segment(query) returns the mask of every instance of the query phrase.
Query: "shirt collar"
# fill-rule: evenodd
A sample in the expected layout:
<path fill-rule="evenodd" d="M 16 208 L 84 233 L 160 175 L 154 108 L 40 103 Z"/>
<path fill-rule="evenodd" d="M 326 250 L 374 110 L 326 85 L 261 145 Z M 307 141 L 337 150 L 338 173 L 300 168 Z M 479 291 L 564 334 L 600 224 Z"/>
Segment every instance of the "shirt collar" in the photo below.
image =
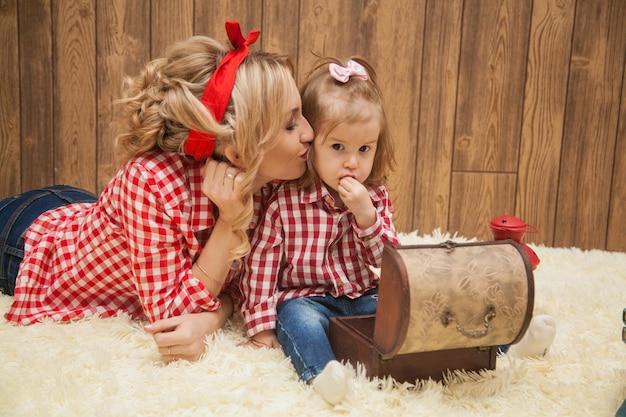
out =
<path fill-rule="evenodd" d="M 275 191 L 281 183 L 281 180 L 275 180 L 262 186 L 260 190 L 256 192 L 253 196 L 253 215 L 249 226 L 249 230 L 255 229 L 259 222 L 259 219 L 263 216 L 265 212 L 266 204 L 270 197 Z"/>
<path fill-rule="evenodd" d="M 333 198 L 325 184 L 324 185 L 320 179 L 316 179 L 314 184 L 311 188 L 307 189 L 303 189 L 300 191 L 301 201 L 304 204 L 308 204 L 330 198 Z"/>

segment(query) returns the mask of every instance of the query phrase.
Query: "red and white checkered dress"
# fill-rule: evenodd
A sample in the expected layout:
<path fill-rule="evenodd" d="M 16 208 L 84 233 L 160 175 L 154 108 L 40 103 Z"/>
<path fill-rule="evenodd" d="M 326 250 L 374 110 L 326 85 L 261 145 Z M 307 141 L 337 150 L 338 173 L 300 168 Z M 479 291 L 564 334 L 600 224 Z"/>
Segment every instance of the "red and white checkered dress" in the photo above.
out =
<path fill-rule="evenodd" d="M 11 323 L 30 324 L 47 318 L 57 321 L 67 321 L 97 315 L 104 317 L 126 312 L 132 317 L 153 320 L 187 313 L 216 310 L 220 303 L 191 272 L 192 264 L 210 235 L 214 221 L 211 202 L 201 191 L 203 164 L 185 159 L 182 155 L 167 153 L 150 153 L 130 160 L 111 181 L 95 204 L 78 203 L 52 210 L 40 216 L 25 234 L 25 254 L 16 283 L 14 302 L 5 316 Z"/>
<path fill-rule="evenodd" d="M 377 219 L 374 225 L 366 229 L 359 228 L 352 214 L 345 208 L 335 208 L 332 196 L 322 183 L 310 191 L 299 190 L 293 183 L 284 183 L 268 201 L 266 214 L 252 235 L 251 244 L 251 254 L 247 257 L 239 286 L 244 298 L 242 313 L 249 337 L 263 331 L 275 328 L 276 308 L 280 302 L 299 297 L 322 296 L 329 295 L 335 297 L 344 295 L 355 299 L 377 285 L 378 277 L 369 266 L 380 267 L 384 244 L 400 244 L 391 220 L 393 210 L 386 187 L 382 186 L 369 188 L 369 193 L 377 212 Z"/>

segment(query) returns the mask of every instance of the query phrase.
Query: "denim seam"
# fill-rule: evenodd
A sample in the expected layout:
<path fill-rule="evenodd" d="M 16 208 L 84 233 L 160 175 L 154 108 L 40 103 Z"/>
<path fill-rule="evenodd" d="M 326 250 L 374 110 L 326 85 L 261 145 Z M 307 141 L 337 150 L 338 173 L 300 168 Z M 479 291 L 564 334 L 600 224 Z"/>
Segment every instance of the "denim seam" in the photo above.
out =
<path fill-rule="evenodd" d="M 314 367 L 307 366 L 305 365 L 302 373 L 300 376 L 301 381 L 307 382 L 321 373 L 322 370 L 317 369 Z M 294 346 L 294 351 L 300 363 L 305 364 L 305 362 L 300 354 L 300 353 L 292 339 L 291 334 L 283 329 L 282 332 L 287 335 L 291 342 L 291 345 Z"/>

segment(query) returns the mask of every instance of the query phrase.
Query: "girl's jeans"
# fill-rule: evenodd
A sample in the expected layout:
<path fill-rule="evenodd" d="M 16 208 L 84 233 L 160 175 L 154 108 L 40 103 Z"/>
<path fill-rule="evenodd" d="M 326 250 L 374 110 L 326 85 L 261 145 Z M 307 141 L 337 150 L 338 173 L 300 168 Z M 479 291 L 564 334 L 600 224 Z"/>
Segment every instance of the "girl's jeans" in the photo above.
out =
<path fill-rule="evenodd" d="M 329 295 L 322 297 L 297 298 L 285 301 L 279 304 L 277 308 L 277 315 L 276 330 L 278 339 L 286 355 L 290 357 L 291 361 L 299 375 L 301 380 L 306 382 L 320 374 L 329 361 L 336 359 L 328 337 L 329 322 L 331 317 L 371 314 L 376 313 L 378 290 L 373 288 L 358 298 L 354 299 L 344 296 L 336 298 Z"/>
<path fill-rule="evenodd" d="M 65 185 L 56 185 L 28 191 L 20 195 L 8 197 L 0 201 L 0 292 L 10 295 L 14 294 L 15 283 L 20 264 L 24 256 L 24 233 L 28 228 L 40 215 L 49 210 L 76 202 L 95 202 L 98 198 L 88 191 Z"/>

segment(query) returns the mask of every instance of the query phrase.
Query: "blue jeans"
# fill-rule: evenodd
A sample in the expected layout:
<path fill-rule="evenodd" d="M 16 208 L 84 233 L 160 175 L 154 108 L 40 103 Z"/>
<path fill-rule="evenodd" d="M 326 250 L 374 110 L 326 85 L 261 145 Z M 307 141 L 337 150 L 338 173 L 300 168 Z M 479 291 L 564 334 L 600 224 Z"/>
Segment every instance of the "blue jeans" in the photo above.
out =
<path fill-rule="evenodd" d="M 24 257 L 24 233 L 28 228 L 40 215 L 49 210 L 76 202 L 97 202 L 97 197 L 88 191 L 65 185 L 56 185 L 32 190 L 19 195 L 8 197 L 0 201 L 0 292 L 10 295 L 14 294 L 15 283 L 20 264 Z"/>
<path fill-rule="evenodd" d="M 278 305 L 277 312 L 276 330 L 278 339 L 285 353 L 290 359 L 302 381 L 308 381 L 321 373 L 328 362 L 336 359 L 328 337 L 329 322 L 331 317 L 375 314 L 377 305 L 378 289 L 372 289 L 359 298 L 353 299 L 343 296 L 336 298 L 329 295 L 322 297 L 297 298 L 285 301 Z"/>

